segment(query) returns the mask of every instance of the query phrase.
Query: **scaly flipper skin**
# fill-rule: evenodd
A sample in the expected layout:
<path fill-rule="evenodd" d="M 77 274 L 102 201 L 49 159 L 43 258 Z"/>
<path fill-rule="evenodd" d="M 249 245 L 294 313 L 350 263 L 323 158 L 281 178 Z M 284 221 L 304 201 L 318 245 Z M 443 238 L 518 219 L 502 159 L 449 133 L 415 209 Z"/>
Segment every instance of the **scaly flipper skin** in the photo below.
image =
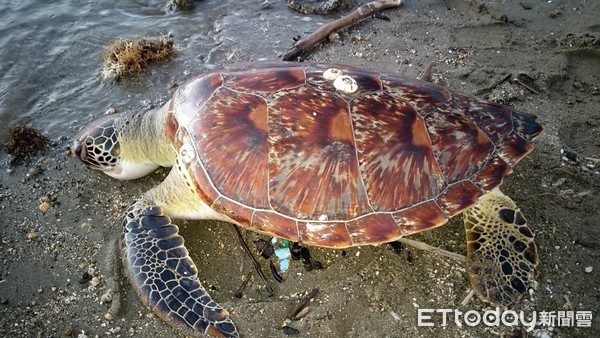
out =
<path fill-rule="evenodd" d="M 142 206 L 138 203 L 130 208 L 124 221 L 123 236 L 124 263 L 130 280 L 142 300 L 158 315 L 174 326 L 193 336 L 198 336 L 202 333 L 220 337 L 240 337 L 226 310 L 222 309 L 208 294 L 202 286 L 197 276 L 197 268 L 189 256 L 182 237 L 178 233 L 178 227 L 172 223 L 169 217 L 163 214 L 162 208 L 155 206 Z"/>
<path fill-rule="evenodd" d="M 465 211 L 463 215 L 467 239 L 467 263 L 472 285 L 477 293 L 483 300 L 496 304 L 508 305 L 513 303 L 526 293 L 533 281 L 534 269 L 538 262 L 538 256 L 533 234 L 527 225 L 526 220 L 513 201 L 499 190 L 496 189 L 481 197 L 475 205 Z"/>

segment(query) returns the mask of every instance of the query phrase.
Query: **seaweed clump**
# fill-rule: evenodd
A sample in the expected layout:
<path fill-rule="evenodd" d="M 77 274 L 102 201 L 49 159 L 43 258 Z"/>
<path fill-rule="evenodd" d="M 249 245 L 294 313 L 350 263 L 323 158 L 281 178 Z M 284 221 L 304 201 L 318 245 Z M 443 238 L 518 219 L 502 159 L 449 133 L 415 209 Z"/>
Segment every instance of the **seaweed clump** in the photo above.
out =
<path fill-rule="evenodd" d="M 139 73 L 146 69 L 150 63 L 164 60 L 176 55 L 177 52 L 174 47 L 173 38 L 170 36 L 163 36 L 155 41 L 142 38 L 131 40 L 120 39 L 114 42 L 107 47 L 108 51 L 104 57 L 104 68 L 102 74 L 103 79 L 115 80 L 120 78 L 121 76 Z"/>
<path fill-rule="evenodd" d="M 49 143 L 49 139 L 38 130 L 28 126 L 22 125 L 16 125 L 9 130 L 9 141 L 2 145 L 7 149 L 9 156 L 9 164 L 14 164 L 22 162 L 28 155 L 42 151 L 46 149 Z"/>
<path fill-rule="evenodd" d="M 178 9 L 184 11 L 189 11 L 193 9 L 194 7 L 194 1 L 192 0 L 172 0 L 168 3 L 167 8 L 167 10 L 172 11 L 176 9 Z"/>

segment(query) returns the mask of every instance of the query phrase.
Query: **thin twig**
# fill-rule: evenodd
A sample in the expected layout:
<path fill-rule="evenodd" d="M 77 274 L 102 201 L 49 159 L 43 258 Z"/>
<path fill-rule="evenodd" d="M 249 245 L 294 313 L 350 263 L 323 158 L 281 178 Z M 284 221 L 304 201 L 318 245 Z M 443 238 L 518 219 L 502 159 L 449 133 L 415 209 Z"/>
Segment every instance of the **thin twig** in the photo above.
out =
<path fill-rule="evenodd" d="M 474 93 L 477 95 L 481 95 L 485 93 L 489 93 L 490 92 L 505 82 L 510 80 L 512 78 L 512 74 L 508 74 L 502 78 L 498 79 L 495 83 L 488 87 L 481 89 L 478 90 Z"/>
<path fill-rule="evenodd" d="M 283 55 L 282 59 L 285 61 L 295 61 L 301 55 L 314 47 L 319 42 L 327 37 L 333 32 L 347 27 L 363 20 L 385 9 L 390 8 L 398 7 L 402 4 L 402 0 L 377 0 L 362 5 L 349 14 L 326 24 L 316 30 L 308 36 L 299 40 Z"/>
<path fill-rule="evenodd" d="M 458 254 L 439 248 L 417 241 L 405 238 L 401 238 L 397 240 L 406 245 L 408 245 L 418 249 L 434 253 L 443 256 L 459 261 L 459 262 L 466 263 L 466 257 L 462 255 Z"/>
<path fill-rule="evenodd" d="M 319 290 L 318 288 L 314 288 L 308 295 L 301 299 L 300 303 L 296 304 L 298 305 L 288 312 L 285 318 L 290 320 L 294 318 L 301 310 L 305 308 L 312 298 L 313 299 L 318 294 Z"/>
<path fill-rule="evenodd" d="M 574 309 L 573 305 L 570 300 L 568 296 L 567 295 L 563 295 L 564 300 L 565 299 L 567 307 L 568 305 L 568 310 L 572 310 Z"/>
<path fill-rule="evenodd" d="M 433 67 L 434 67 L 436 63 L 435 61 L 432 61 L 428 63 L 428 64 L 425 68 L 420 74 L 417 79 L 425 81 L 431 82 L 432 73 Z"/>
<path fill-rule="evenodd" d="M 244 239 L 241 232 L 237 226 L 232 224 L 233 227 L 238 235 L 241 244 L 247 255 L 250 257 L 254 267 L 260 277 L 263 281 L 265 285 L 268 296 L 273 296 L 273 289 L 269 284 L 266 277 L 261 268 L 261 266 L 252 253 L 250 249 Z"/>
<path fill-rule="evenodd" d="M 532 93 L 538 95 L 540 94 L 540 90 L 535 84 L 533 78 L 526 74 L 520 73 L 514 80 L 513 78 L 513 82 L 524 87 Z"/>
<path fill-rule="evenodd" d="M 253 271 L 250 271 L 246 276 L 238 289 L 234 294 L 235 297 L 238 298 L 242 298 L 243 294 L 244 291 L 246 287 L 252 276 Z"/>
<path fill-rule="evenodd" d="M 463 307 L 467 305 L 474 295 L 475 292 L 474 289 L 470 289 L 469 293 L 467 295 L 460 304 Z"/>

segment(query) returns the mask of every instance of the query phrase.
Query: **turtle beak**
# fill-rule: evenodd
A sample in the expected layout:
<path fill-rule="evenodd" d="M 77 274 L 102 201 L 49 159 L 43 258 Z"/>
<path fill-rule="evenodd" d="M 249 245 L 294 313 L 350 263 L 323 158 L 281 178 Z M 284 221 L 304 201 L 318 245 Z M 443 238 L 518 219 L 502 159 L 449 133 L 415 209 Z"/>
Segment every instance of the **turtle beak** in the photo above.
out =
<path fill-rule="evenodd" d="M 87 152 L 85 147 L 83 147 L 81 142 L 79 141 L 74 141 L 73 145 L 67 148 L 67 155 L 77 158 L 81 160 L 85 159 L 87 156 Z"/>
<path fill-rule="evenodd" d="M 67 155 L 74 157 L 84 162 L 87 158 L 88 152 L 84 144 L 84 140 L 85 140 L 87 135 L 89 135 L 90 131 L 88 127 L 85 127 L 74 137 L 74 141 L 72 145 L 67 148 Z"/>

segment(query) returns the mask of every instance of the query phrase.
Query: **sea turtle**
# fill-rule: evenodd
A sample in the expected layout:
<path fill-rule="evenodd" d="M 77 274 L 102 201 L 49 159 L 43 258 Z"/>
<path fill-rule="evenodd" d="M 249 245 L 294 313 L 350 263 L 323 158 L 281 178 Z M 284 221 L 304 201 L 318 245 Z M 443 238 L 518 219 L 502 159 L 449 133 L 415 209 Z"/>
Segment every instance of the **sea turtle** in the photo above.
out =
<path fill-rule="evenodd" d="M 205 333 L 233 337 L 239 336 L 226 311 L 211 299 L 199 281 L 196 268 L 171 218 L 224 220 L 258 232 L 309 245 L 334 248 L 385 243 L 444 224 L 451 217 L 463 211 L 467 240 L 468 269 L 473 287 L 483 300 L 498 304 L 510 304 L 529 289 L 538 257 L 533 236 L 516 204 L 497 188 L 513 166 L 534 149 L 530 142 L 543 131 L 534 116 L 450 90 L 428 82 L 341 65 L 274 62 L 233 65 L 200 76 L 179 87 L 164 106 L 151 112 L 106 115 L 79 132 L 70 151 L 88 166 L 118 179 L 136 179 L 160 167 L 173 167 L 163 183 L 148 191 L 127 210 L 123 225 L 124 262 L 128 276 L 143 301 L 169 323 L 191 334 Z"/>

